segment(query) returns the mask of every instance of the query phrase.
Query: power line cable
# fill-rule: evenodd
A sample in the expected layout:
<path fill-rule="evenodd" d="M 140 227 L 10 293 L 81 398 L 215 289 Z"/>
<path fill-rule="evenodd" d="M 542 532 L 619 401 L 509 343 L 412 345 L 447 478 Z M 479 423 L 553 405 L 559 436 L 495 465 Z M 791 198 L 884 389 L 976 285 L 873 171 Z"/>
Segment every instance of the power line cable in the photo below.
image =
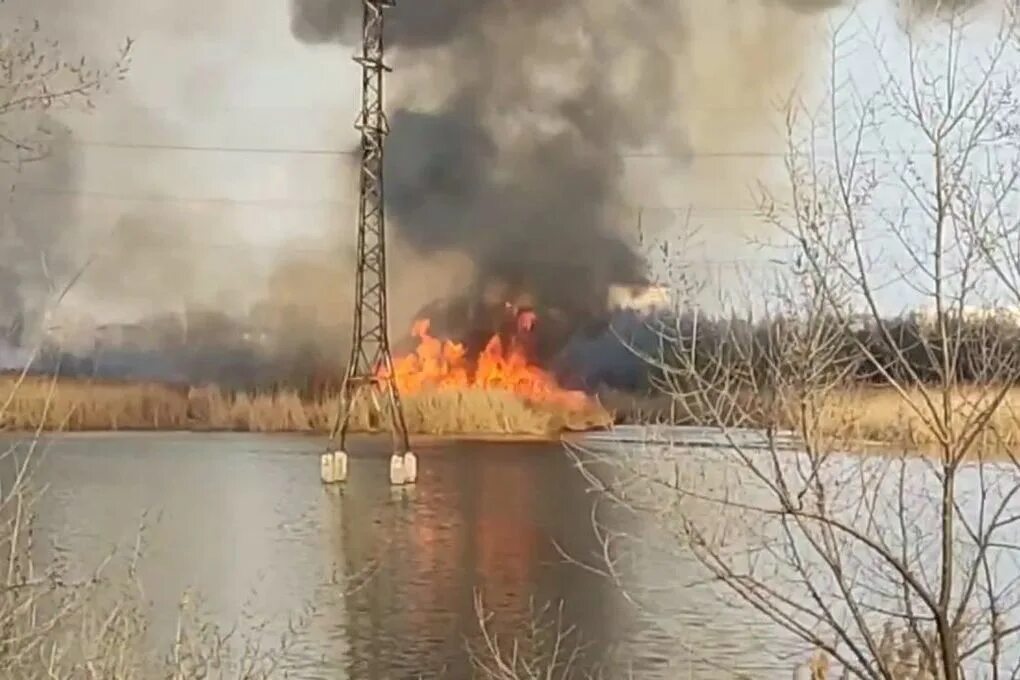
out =
<path fill-rule="evenodd" d="M 352 96 L 352 101 L 348 103 L 290 105 L 274 104 L 243 104 L 234 105 L 218 104 L 212 105 L 204 103 L 192 107 L 182 103 L 172 104 L 172 103 L 149 105 L 134 103 L 118 103 L 116 107 L 103 109 L 111 115 L 121 112 L 155 113 L 174 112 L 196 113 L 200 114 L 210 112 L 255 112 L 259 111 L 304 112 L 321 112 L 325 114 L 354 111 L 359 107 L 359 94 L 357 90 Z M 687 103 L 682 107 L 684 111 L 703 113 L 728 112 L 760 113 L 764 110 L 774 108 L 766 100 L 759 105 L 707 105 Z"/>
<path fill-rule="evenodd" d="M 203 204 L 233 206 L 256 206 L 314 210 L 333 208 L 354 208 L 357 204 L 349 200 L 325 199 L 270 198 L 192 197 L 167 194 L 126 194 L 111 192 L 80 190 L 69 190 L 28 185 L 15 187 L 13 195 L 24 194 L 42 196 L 64 196 L 70 198 L 90 198 L 123 202 L 179 204 Z"/>
<path fill-rule="evenodd" d="M 286 155 L 301 155 L 347 157 L 358 156 L 361 150 L 345 150 L 335 149 L 283 147 L 278 148 L 266 147 L 239 147 L 212 145 L 167 144 L 85 140 L 71 140 L 70 144 L 75 146 L 101 148 L 131 150 L 156 150 L 190 152 L 234 153 L 245 154 Z"/>
<path fill-rule="evenodd" d="M 220 243 L 199 241 L 189 239 L 181 242 L 160 244 L 157 249 L 162 252 L 182 252 L 199 253 L 203 251 L 263 251 L 269 254 L 296 254 L 320 256 L 330 262 L 335 262 L 336 248 L 328 249 L 296 246 L 284 244 L 264 244 L 245 242 Z M 734 258 L 689 258 L 670 260 L 671 264 L 690 267 L 707 267 L 718 268 L 726 266 L 785 267 L 784 263 L 773 260 L 749 257 Z M 101 259 L 102 255 L 111 253 L 114 249 L 110 247 L 95 247 L 87 251 Z M 341 262 L 341 266 L 347 263 Z"/>
<path fill-rule="evenodd" d="M 344 157 L 357 157 L 361 152 L 357 149 L 314 148 L 304 147 L 267 147 L 129 142 L 98 140 L 71 140 L 69 144 L 83 147 L 128 150 L 153 150 L 187 152 L 228 153 L 262 155 L 282 155 Z M 673 152 L 650 152 L 633 151 L 616 153 L 611 156 L 625 160 L 666 160 L 685 161 L 709 158 L 759 159 L 764 158 L 787 158 L 790 154 L 785 151 L 747 150 L 733 151 L 693 151 L 689 153 Z M 897 151 L 864 149 L 857 152 L 861 157 L 870 157 L 890 155 L 901 156 L 930 156 L 932 152 L 923 150 L 903 150 Z"/>
<path fill-rule="evenodd" d="M 352 200 L 323 198 L 264 198 L 206 197 L 196 197 L 167 194 L 130 194 L 100 191 L 65 189 L 33 185 L 22 185 L 14 187 L 14 196 L 21 194 L 49 196 L 65 196 L 71 198 L 92 198 L 117 201 L 195 204 L 217 204 L 291 207 L 312 209 L 334 207 L 355 208 L 358 204 Z M 734 215 L 739 214 L 757 214 L 758 208 L 751 206 L 694 206 L 688 205 L 678 206 L 632 203 L 616 204 L 615 207 L 647 213 L 664 212 L 698 215 L 709 214 Z"/>
<path fill-rule="evenodd" d="M 169 194 L 129 194 L 114 192 L 63 189 L 30 185 L 15 186 L 13 193 L 16 201 L 18 195 L 65 197 L 71 199 L 91 199 L 130 203 L 148 203 L 174 205 L 215 205 L 227 207 L 256 207 L 269 209 L 317 211 L 322 210 L 353 210 L 358 206 L 353 200 L 321 198 L 251 198 L 184 196 Z M 610 208 L 623 209 L 651 217 L 657 212 L 695 219 L 761 218 L 760 208 L 753 206 L 730 206 L 664 205 L 627 203 L 611 205 Z M 889 206 L 889 210 L 895 210 L 898 215 L 927 214 L 921 208 L 909 206 L 903 207 Z M 653 222 L 648 226 L 653 229 L 657 226 Z"/>

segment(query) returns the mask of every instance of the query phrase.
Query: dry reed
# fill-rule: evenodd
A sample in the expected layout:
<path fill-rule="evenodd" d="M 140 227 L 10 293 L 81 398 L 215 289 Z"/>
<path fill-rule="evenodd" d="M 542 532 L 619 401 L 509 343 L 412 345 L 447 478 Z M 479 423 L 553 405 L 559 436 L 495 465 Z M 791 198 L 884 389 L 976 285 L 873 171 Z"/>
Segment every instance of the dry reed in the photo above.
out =
<path fill-rule="evenodd" d="M 919 389 L 911 389 L 902 394 L 889 387 L 868 387 L 836 392 L 817 399 L 809 421 L 816 433 L 841 441 L 882 443 L 922 452 L 930 450 L 939 443 L 942 414 L 942 392 L 935 387 L 923 392 Z M 1016 449 L 1020 444 L 1020 388 L 1010 388 L 997 406 L 992 403 L 1002 390 L 985 387 L 959 387 L 949 394 L 950 411 L 955 414 L 958 423 L 975 423 L 978 415 L 992 408 L 990 417 L 978 434 L 974 451 L 993 454 Z M 800 428 L 804 417 L 791 402 L 779 417 L 785 427 Z M 949 440 L 958 440 L 961 433 L 955 433 Z M 934 415 L 929 404 L 935 404 Z"/>
<path fill-rule="evenodd" d="M 214 387 L 184 388 L 155 383 L 106 382 L 28 378 L 17 390 L 15 378 L 0 378 L 0 399 L 11 402 L 0 423 L 0 430 L 29 431 L 41 426 L 47 431 L 186 430 L 309 433 L 328 432 L 339 410 L 336 396 L 304 401 L 296 392 L 286 390 L 260 394 L 228 393 Z M 409 395 L 404 400 L 408 428 L 412 433 L 436 435 L 511 435 L 554 436 L 565 430 L 583 430 L 611 425 L 610 415 L 596 404 L 584 412 L 572 412 L 554 405 L 530 403 L 512 393 L 493 390 L 463 389 Z M 366 396 L 357 402 L 352 413 L 351 430 L 369 433 L 386 428 L 385 409 Z"/>
<path fill-rule="evenodd" d="M 809 431 L 815 436 L 830 438 L 833 442 L 892 445 L 923 452 L 937 445 L 938 437 L 923 393 L 917 387 L 902 394 L 889 386 L 849 386 L 830 392 L 815 392 L 802 401 L 797 395 L 758 394 L 704 393 L 671 399 L 669 395 L 633 396 L 609 392 L 602 399 L 617 415 L 617 422 L 639 423 L 664 422 L 679 425 L 765 428 L 770 426 L 797 431 Z M 1002 452 L 1020 447 L 1020 387 L 1009 389 L 978 436 L 976 450 Z M 960 422 L 973 422 L 978 413 L 990 407 L 1000 391 L 992 387 L 960 386 L 950 394 L 951 410 Z M 941 391 L 930 387 L 926 396 L 941 411 Z"/>
<path fill-rule="evenodd" d="M 329 431 L 338 410 L 337 396 L 304 401 L 296 392 L 285 390 L 256 394 L 226 392 L 216 387 L 187 388 L 156 383 L 63 380 L 29 377 L 17 390 L 14 377 L 0 377 L 0 401 L 11 401 L 0 422 L 0 429 L 11 431 L 45 430 L 90 431 L 172 430 L 238 431 L 272 433 L 321 433 Z M 664 398 L 625 401 L 618 395 L 608 395 L 610 411 L 597 402 L 581 413 L 551 404 L 533 404 L 509 392 L 494 390 L 452 389 L 405 396 L 404 405 L 409 430 L 416 434 L 443 435 L 505 435 L 552 436 L 565 431 L 583 431 L 610 426 L 617 414 L 624 419 L 665 419 L 671 411 L 678 424 L 701 425 L 717 422 L 718 413 L 703 413 L 705 404 L 683 403 L 671 409 Z M 817 433 L 851 441 L 868 441 L 922 448 L 937 443 L 935 432 L 920 418 L 915 407 L 923 406 L 922 393 L 915 389 L 902 396 L 890 388 L 863 387 L 837 391 L 817 400 L 811 423 Z M 742 425 L 774 425 L 785 428 L 799 428 L 802 422 L 797 399 L 776 399 L 780 409 L 766 407 L 763 399 L 748 398 L 741 400 Z M 985 440 L 1006 447 L 1020 446 L 1020 388 L 1010 390 L 986 426 Z M 352 413 L 351 430 L 361 432 L 379 431 L 388 427 L 383 406 L 367 397 L 359 400 Z M 986 406 L 994 390 L 962 388 L 951 395 L 954 411 L 964 416 Z M 928 395 L 935 400 L 941 397 L 933 391 Z"/>

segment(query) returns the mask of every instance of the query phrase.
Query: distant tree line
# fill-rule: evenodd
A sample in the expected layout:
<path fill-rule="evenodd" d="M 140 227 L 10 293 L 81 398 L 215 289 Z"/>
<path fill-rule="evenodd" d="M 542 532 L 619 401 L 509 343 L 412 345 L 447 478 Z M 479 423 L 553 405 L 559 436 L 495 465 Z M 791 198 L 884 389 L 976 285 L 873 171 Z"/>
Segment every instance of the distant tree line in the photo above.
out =
<path fill-rule="evenodd" d="M 342 376 L 346 352 L 335 329 L 314 327 L 303 319 L 284 319 L 272 326 L 214 311 L 191 312 L 185 317 L 174 315 L 155 316 L 140 323 L 118 327 L 109 337 L 100 328 L 88 347 L 69 348 L 52 339 L 43 343 L 32 367 L 32 372 L 82 379 L 151 381 L 192 386 L 214 384 L 229 390 L 264 392 L 280 389 L 296 390 L 310 397 L 337 390 Z"/>
<path fill-rule="evenodd" d="M 765 386 L 786 380 L 782 376 L 805 373 L 791 362 L 810 362 L 862 384 L 887 382 L 887 375 L 904 384 L 938 381 L 945 361 L 960 382 L 998 382 L 1020 374 L 1020 326 L 1001 319 L 946 320 L 945 336 L 934 324 L 912 317 L 889 318 L 880 323 L 826 318 L 801 319 L 777 316 L 766 320 L 709 317 L 687 313 L 669 318 L 637 320 L 629 317 L 594 335 L 578 331 L 548 366 L 566 387 L 596 390 L 606 387 L 631 392 L 648 392 L 663 367 L 706 375 L 726 370 L 743 384 Z M 216 384 L 228 389 L 254 391 L 295 390 L 311 398 L 338 391 L 343 375 L 346 351 L 336 334 L 297 333 L 281 341 L 255 342 L 245 336 L 244 327 L 226 317 L 194 319 L 186 337 L 178 324 L 152 324 L 157 330 L 146 343 L 128 342 L 87 352 L 69 352 L 52 343 L 43 346 L 32 368 L 36 372 L 85 379 L 151 380 L 184 385 Z"/>
<path fill-rule="evenodd" d="M 713 318 L 687 313 L 673 319 L 654 322 L 659 347 L 639 347 L 651 364 L 703 374 L 728 370 L 745 384 L 769 385 L 778 382 L 779 373 L 804 374 L 803 367 L 793 372 L 793 362 L 812 362 L 821 370 L 840 374 L 853 383 L 888 383 L 890 377 L 903 384 L 938 382 L 947 366 L 948 374 L 965 383 L 1014 381 L 1020 374 L 1020 324 L 997 318 L 962 319 L 946 316 L 943 329 L 934 322 L 910 316 L 885 319 L 848 320 L 824 316 L 807 320 L 779 316 L 760 321 L 736 318 Z"/>

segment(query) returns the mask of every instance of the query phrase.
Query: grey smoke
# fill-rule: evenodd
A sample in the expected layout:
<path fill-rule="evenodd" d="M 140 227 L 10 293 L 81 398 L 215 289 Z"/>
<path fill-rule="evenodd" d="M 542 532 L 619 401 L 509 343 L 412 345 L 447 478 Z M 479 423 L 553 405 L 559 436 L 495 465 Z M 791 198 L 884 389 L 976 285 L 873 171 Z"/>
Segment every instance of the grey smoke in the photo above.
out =
<path fill-rule="evenodd" d="M 446 44 L 461 35 L 487 13 L 490 7 L 502 4 L 496 0 L 478 0 L 471 2 L 456 0 L 410 0 L 402 3 L 399 10 L 401 17 L 394 17 L 387 30 L 387 39 L 404 47 L 418 48 Z M 363 6 L 360 0 L 293 0 L 291 28 L 295 36 L 304 42 L 317 43 L 338 41 L 348 43 L 359 38 Z M 525 3 L 532 10 L 542 4 L 533 0 Z"/>
<path fill-rule="evenodd" d="M 230 208 L 186 200 L 204 176 L 214 194 L 244 194 L 231 179 L 245 171 L 244 165 L 217 154 L 174 154 L 140 148 L 95 148 L 88 141 L 140 144 L 246 146 L 244 136 L 259 138 L 258 120 L 238 120 L 242 129 L 209 134 L 205 112 L 215 117 L 218 105 L 230 102 L 225 82 L 243 78 L 253 66 L 245 59 L 222 60 L 221 54 L 180 58 L 181 46 L 205 40 L 221 42 L 240 15 L 286 32 L 274 13 L 251 17 L 250 3 L 234 0 L 211 3 L 191 0 L 141 7 L 126 0 L 104 0 L 104 20 L 94 24 L 88 3 L 67 3 L 61 0 L 0 0 L 0 34 L 7 39 L 15 26 L 39 24 L 38 43 L 72 64 L 84 58 L 94 66 L 109 66 L 125 36 L 143 33 L 128 80 L 93 97 L 97 109 L 88 116 L 82 101 L 64 102 L 47 110 L 5 111 L 0 120 L 0 370 L 22 368 L 31 356 L 34 369 L 74 375 L 165 379 L 243 387 L 280 381 L 306 386 L 314 372 L 337 374 L 336 357 L 343 353 L 334 326 L 342 308 L 333 298 L 331 284 L 347 272 L 321 274 L 313 285 L 293 274 L 313 268 L 289 266 L 295 256 L 284 249 L 270 266 L 280 270 L 266 292 L 255 271 L 267 267 L 243 247 L 231 248 L 244 234 L 233 229 L 240 221 Z M 53 311 L 54 291 L 68 284 L 87 261 L 91 263 L 53 319 L 44 318 L 44 311 Z M 323 247 L 322 240 L 305 235 L 297 249 Z M 35 148 L 20 153 L 10 139 L 24 140 Z M 289 146 L 269 131 L 273 146 Z M 308 300 L 320 312 L 309 319 Z M 284 55 L 299 48 L 292 44 L 280 50 Z M 251 305 L 263 295 L 268 298 L 251 311 Z M 119 323 L 149 313 L 137 323 Z M 56 331 L 39 344 L 47 328 Z"/>
<path fill-rule="evenodd" d="M 404 1 L 387 14 L 387 44 L 395 48 L 397 63 L 410 63 L 420 54 L 457 69 L 455 73 L 435 73 L 450 89 L 439 107 L 427 109 L 416 106 L 413 95 L 402 97 L 390 111 L 391 134 L 387 149 L 387 206 L 402 239 L 424 254 L 453 250 L 470 256 L 478 278 L 463 302 L 481 299 L 486 288 L 500 284 L 511 298 L 527 295 L 531 302 L 579 320 L 602 312 L 610 283 L 643 281 L 644 262 L 620 236 L 620 224 L 622 148 L 647 145 L 669 130 L 669 107 L 678 99 L 671 71 L 670 40 L 681 40 L 683 28 L 672 3 L 655 1 L 592 16 L 567 0 L 508 3 L 489 0 Z M 360 38 L 361 3 L 356 1 L 294 0 L 291 27 L 296 38 L 309 42 L 338 42 L 351 46 Z M 625 93 L 609 77 L 600 61 L 625 52 L 635 58 L 636 70 Z M 591 58 L 562 76 L 556 63 L 560 53 L 569 57 L 575 31 Z M 541 75 L 524 63 L 531 57 L 554 79 L 561 75 L 563 83 L 537 83 Z M 570 91 L 546 96 L 545 87 Z M 517 133 L 505 130 L 519 123 Z M 509 138 L 520 134 L 519 145 Z"/>
<path fill-rule="evenodd" d="M 402 110 L 393 115 L 389 162 L 388 206 L 404 239 L 421 251 L 462 250 L 474 260 L 480 279 L 473 294 L 479 295 L 487 283 L 501 282 L 512 294 L 531 293 L 536 303 L 574 314 L 599 313 L 610 283 L 641 280 L 642 260 L 617 235 L 604 202 L 615 195 L 615 179 L 621 172 L 619 158 L 568 134 L 545 139 L 512 163 L 512 172 L 501 177 L 492 141 L 464 108 L 454 108 L 440 115 Z"/>
<path fill-rule="evenodd" d="M 510 296 L 523 291 L 578 318 L 603 304 L 606 282 L 641 277 L 642 263 L 619 234 L 634 216 L 622 209 L 620 148 L 665 145 L 674 151 L 686 149 L 683 126 L 673 108 L 678 101 L 703 98 L 675 82 L 676 55 L 689 28 L 676 8 L 685 0 L 400 0 L 389 16 L 387 36 L 403 89 L 392 98 L 388 196 L 392 215 L 405 241 L 423 253 L 455 249 L 477 264 L 478 277 L 466 298 L 478 298 L 490 284 L 507 282 Z M 4 225 L 0 237 L 0 332 L 34 325 L 48 277 L 60 281 L 81 264 L 85 225 L 105 233 L 116 223 L 115 242 L 103 241 L 103 257 L 85 283 L 107 298 L 135 296 L 151 302 L 215 289 L 217 273 L 246 268 L 242 251 L 204 250 L 204 242 L 230 240 L 210 214 L 180 213 L 159 207 L 125 207 L 122 216 L 82 220 L 69 197 L 16 191 L 10 214 L 19 227 Z M 310 271 L 320 258 L 288 268 L 266 305 L 274 312 L 271 327 L 295 328 L 284 312 L 315 299 L 320 314 L 302 324 L 302 337 L 324 338 L 322 319 L 337 321 L 349 313 L 348 289 L 337 291 L 334 282 L 345 279 L 331 242 L 322 258 L 332 266 L 315 280 L 293 275 Z M 201 4 L 190 0 L 157 8 L 118 1 L 116 13 L 134 13 L 136 25 L 183 33 L 232 31 L 248 5 L 238 0 Z M 21 6 L 20 15 L 41 18 L 48 33 L 53 28 L 70 56 L 107 57 L 124 35 L 94 31 L 60 0 L 7 0 L 3 7 Z M 293 34 L 305 42 L 355 45 L 360 35 L 361 7 L 359 0 L 303 0 L 291 14 Z M 75 192 L 97 185 L 87 179 L 79 148 L 61 141 L 68 132 L 54 126 L 53 157 L 24 170 L 17 183 Z M 124 177 L 115 190 L 126 195 L 174 193 L 174 179 L 188 169 L 162 155 L 137 153 L 117 171 Z M 193 130 L 170 113 L 143 120 L 133 117 L 129 130 L 106 129 L 91 137 L 148 141 L 191 141 Z M 161 92 L 161 101 L 203 101 L 215 93 L 215 82 L 237 77 L 239 72 L 217 69 L 215 60 L 194 72 L 193 89 Z M 131 75 L 160 90 L 188 67 L 170 57 L 161 69 Z M 121 102 L 98 98 L 97 118 L 116 113 Z M 820 0 L 784 0 L 811 11 L 831 4 Z M 631 62 L 626 85 L 621 86 L 612 65 Z M 124 156 L 106 153 L 88 163 L 89 173 L 108 159 Z M 236 301 L 229 297 L 219 307 L 238 312 Z M 566 74 L 569 87 L 544 77 Z M 161 42 L 158 30 L 153 42 L 140 37 L 139 47 Z M 334 330 L 324 344 L 335 354 Z M 312 241 L 298 245 L 310 249 L 324 246 Z M 216 136 L 197 143 L 223 142 Z"/>
<path fill-rule="evenodd" d="M 0 251 L 4 255 L 0 259 L 0 330 L 8 342 L 16 346 L 26 341 L 25 335 L 38 331 L 47 301 L 65 283 L 64 278 L 73 267 L 75 246 L 69 227 L 76 219 L 73 200 L 59 189 L 75 186 L 80 178 L 80 153 L 71 143 L 71 132 L 67 127 L 44 115 L 38 120 L 39 138 L 47 154 L 47 162 L 0 166 L 4 207 L 0 215 Z"/>
<path fill-rule="evenodd" d="M 634 227 L 621 186 L 625 167 L 620 155 L 630 149 L 664 149 L 681 158 L 690 147 L 681 107 L 689 93 L 682 85 L 680 57 L 690 29 L 682 1 L 616 2 L 612 0 L 400 0 L 387 14 L 386 41 L 400 91 L 388 100 L 391 130 L 387 148 L 387 206 L 400 238 L 424 254 L 450 250 L 464 253 L 474 261 L 477 277 L 459 306 L 482 298 L 485 290 L 497 284 L 512 298 L 524 295 L 540 306 L 557 310 L 577 323 L 602 312 L 609 284 L 639 283 L 645 275 L 645 263 L 622 233 Z M 361 0 L 292 0 L 291 28 L 295 38 L 308 43 L 336 43 L 355 50 L 360 39 Z M 818 13 L 840 5 L 839 0 L 772 0 L 803 13 Z M 922 10 L 940 5 L 935 0 L 917 3 Z"/>

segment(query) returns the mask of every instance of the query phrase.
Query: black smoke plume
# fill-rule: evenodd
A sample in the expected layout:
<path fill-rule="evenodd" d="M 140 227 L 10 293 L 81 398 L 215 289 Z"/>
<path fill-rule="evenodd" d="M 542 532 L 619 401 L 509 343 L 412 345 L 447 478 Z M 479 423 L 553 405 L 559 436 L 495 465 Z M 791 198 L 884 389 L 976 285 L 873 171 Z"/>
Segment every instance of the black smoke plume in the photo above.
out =
<path fill-rule="evenodd" d="M 679 159 L 694 146 L 688 136 L 682 107 L 700 105 L 685 83 L 684 48 L 691 40 L 690 2 L 659 0 L 624 2 L 609 0 L 400 0 L 387 12 L 386 39 L 398 92 L 388 100 L 391 128 L 387 149 L 387 208 L 401 239 L 422 254 L 458 250 L 474 263 L 475 279 L 462 296 L 425 310 L 439 330 L 463 336 L 479 325 L 478 310 L 503 298 L 533 304 L 545 312 L 541 318 L 564 320 L 564 329 L 575 329 L 604 314 L 608 287 L 614 283 L 643 283 L 647 265 L 624 234 L 635 227 L 635 211 L 627 208 L 623 189 L 625 156 L 629 150 L 660 149 Z M 307 43 L 336 43 L 355 50 L 361 37 L 361 0 L 292 0 L 291 29 L 296 38 Z M 839 0 L 771 0 L 772 4 L 804 13 L 819 13 L 840 5 Z M 757 42 L 744 56 L 768 62 L 768 43 Z M 913 9 L 924 14 L 945 3 L 915 1 Z M 783 40 L 767 23 L 757 41 Z M 736 20 L 742 11 L 738 5 L 719 9 Z M 739 55 L 741 35 L 734 33 L 734 54 Z M 730 74 L 723 65 L 717 75 L 723 82 Z M 761 122 L 752 118 L 743 122 L 748 129 Z M 714 53 L 701 56 L 704 61 L 721 56 Z M 750 65 L 739 78 L 759 67 Z"/>
<path fill-rule="evenodd" d="M 669 42 L 682 36 L 679 16 L 668 2 L 644 2 L 640 8 L 604 9 L 596 16 L 565 0 L 532 0 L 510 3 L 487 0 L 405 0 L 387 13 L 386 40 L 397 66 L 425 59 L 436 78 L 405 86 L 402 94 L 389 102 L 391 130 L 387 148 L 387 208 L 401 239 L 423 254 L 454 250 L 466 254 L 475 265 L 476 279 L 463 298 L 429 313 L 451 333 L 469 332 L 475 303 L 503 304 L 488 293 L 497 289 L 507 301 L 529 303 L 576 324 L 604 313 L 609 284 L 643 282 L 644 262 L 621 235 L 623 198 L 620 192 L 624 149 L 650 144 L 669 131 L 669 107 L 675 100 Z M 352 47 L 360 39 L 361 3 L 354 0 L 294 0 L 291 31 L 306 42 L 338 42 Z M 605 61 L 625 56 L 634 60 L 634 69 L 623 82 L 610 76 Z M 419 106 L 431 90 L 446 88 L 438 105 Z"/>

